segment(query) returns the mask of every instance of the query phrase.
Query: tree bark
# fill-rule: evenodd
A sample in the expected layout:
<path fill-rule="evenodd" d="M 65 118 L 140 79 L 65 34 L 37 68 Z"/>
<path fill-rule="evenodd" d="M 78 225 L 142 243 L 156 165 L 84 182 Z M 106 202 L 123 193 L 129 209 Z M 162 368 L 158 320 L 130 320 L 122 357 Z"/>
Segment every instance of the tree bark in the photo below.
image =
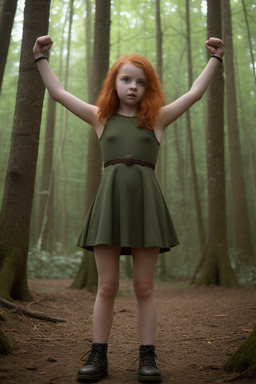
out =
<path fill-rule="evenodd" d="M 207 134 L 207 176 L 208 198 L 208 227 L 205 250 L 205 256 L 200 275 L 196 283 L 198 285 L 210 285 L 214 284 L 226 286 L 237 286 L 238 284 L 230 263 L 228 251 L 226 215 L 225 184 L 224 145 L 224 113 L 223 109 L 224 99 L 224 89 L 223 70 L 220 66 L 214 79 L 211 83 L 208 89 L 207 99 L 208 109 Z M 207 22 L 208 36 L 221 36 L 221 0 L 208 0 L 208 9 Z"/>
<path fill-rule="evenodd" d="M 232 205 L 233 221 L 233 242 L 235 250 L 238 255 L 238 259 L 241 263 L 245 263 L 252 259 L 253 253 L 253 249 L 251 232 L 249 216 L 245 186 L 245 182 L 239 133 L 239 127 L 237 109 L 236 91 L 235 76 L 232 31 L 231 12 L 229 0 L 222 0 L 223 28 L 223 35 L 226 46 L 225 65 L 226 87 L 227 110 L 229 149 L 231 180 Z"/>
<path fill-rule="evenodd" d="M 65 254 L 67 250 L 67 236 L 68 230 L 67 225 L 67 186 L 68 174 L 64 151 L 65 147 L 67 126 L 68 124 L 68 111 L 64 108 L 62 111 L 61 135 L 59 149 L 59 159 L 63 173 L 63 180 L 61 202 L 61 226 L 62 250 Z M 69 0 L 69 17 L 68 32 L 67 49 L 67 53 L 65 67 L 64 88 L 68 89 L 69 66 L 70 58 L 71 35 L 74 11 L 74 0 Z"/>
<path fill-rule="evenodd" d="M 7 59 L 9 46 L 11 37 L 12 28 L 17 6 L 17 0 L 4 0 L 1 2 L 1 6 L 0 13 L 1 11 L 0 20 L 0 45 L 1 49 L 0 62 L 0 95 L 1 93 L 2 84 L 4 72 Z"/>
<path fill-rule="evenodd" d="M 92 99 L 90 102 L 95 102 L 102 86 L 103 81 L 107 73 L 109 67 L 110 31 L 110 0 L 96 0 L 96 10 L 95 19 L 93 61 L 93 87 L 91 91 Z M 87 212 L 98 187 L 102 173 L 102 160 L 99 142 L 94 130 L 91 127 L 89 135 L 87 162 L 86 189 L 85 194 L 85 211 Z M 93 255 L 90 251 L 85 251 L 79 269 L 72 285 L 75 288 L 83 288 L 85 285 L 88 291 L 95 291 L 97 288 L 97 271 Z"/>
<path fill-rule="evenodd" d="M 243 0 L 242 1 L 242 3 L 245 20 L 247 32 L 248 40 L 249 48 L 250 46 L 251 63 L 253 71 L 253 76 L 255 84 L 256 87 L 256 70 L 254 52 L 252 40 L 253 42 L 253 40 L 251 36 L 251 33 L 249 25 L 248 17 L 246 9 L 245 1 Z"/>
<path fill-rule="evenodd" d="M 20 62 L 18 86 L 9 160 L 7 169 L 2 207 L 0 217 L 0 297 L 10 300 L 14 298 L 28 300 L 32 299 L 27 283 L 27 257 L 29 242 L 30 219 L 31 215 L 38 150 L 38 146 L 41 118 L 41 114 L 44 95 L 44 87 L 37 69 L 33 62 L 32 48 L 37 36 L 47 34 L 48 28 L 50 1 L 32 0 L 27 0 L 25 4 L 23 33 Z"/>
<path fill-rule="evenodd" d="M 54 140 L 55 115 L 56 113 L 56 103 L 49 94 L 48 98 L 47 111 L 46 127 L 44 143 L 43 165 L 40 192 L 40 196 L 37 220 L 37 234 L 36 245 L 42 250 L 52 251 L 54 231 L 53 225 L 54 219 L 53 215 L 54 209 L 53 186 L 53 177 L 54 171 L 53 162 Z"/>
<path fill-rule="evenodd" d="M 205 241 L 205 234 L 203 220 L 202 210 L 200 200 L 196 167 L 195 161 L 194 146 L 192 132 L 191 123 L 191 119 L 190 110 L 188 110 L 186 114 L 187 134 L 188 136 L 189 150 L 191 169 L 192 179 L 196 208 L 197 220 L 198 232 L 200 241 L 201 251 L 202 252 Z M 191 88 L 193 81 L 192 57 L 191 50 L 191 42 L 190 19 L 190 0 L 186 0 L 186 21 L 187 31 L 186 35 L 187 43 L 187 50 L 188 72 L 188 84 L 189 88 Z"/>

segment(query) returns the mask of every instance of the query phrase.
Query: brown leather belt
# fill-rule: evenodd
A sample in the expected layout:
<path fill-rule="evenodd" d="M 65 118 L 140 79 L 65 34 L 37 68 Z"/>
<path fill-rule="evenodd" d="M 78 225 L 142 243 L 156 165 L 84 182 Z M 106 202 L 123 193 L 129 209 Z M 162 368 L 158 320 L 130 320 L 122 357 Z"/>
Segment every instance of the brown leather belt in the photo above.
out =
<path fill-rule="evenodd" d="M 134 158 L 132 155 L 128 155 L 123 158 L 118 158 L 105 162 L 104 165 L 105 168 L 110 165 L 118 164 L 119 163 L 123 163 L 127 165 L 138 164 L 142 166 L 146 166 L 152 168 L 154 171 L 155 167 L 153 164 L 152 164 L 146 161 L 139 159 Z"/>

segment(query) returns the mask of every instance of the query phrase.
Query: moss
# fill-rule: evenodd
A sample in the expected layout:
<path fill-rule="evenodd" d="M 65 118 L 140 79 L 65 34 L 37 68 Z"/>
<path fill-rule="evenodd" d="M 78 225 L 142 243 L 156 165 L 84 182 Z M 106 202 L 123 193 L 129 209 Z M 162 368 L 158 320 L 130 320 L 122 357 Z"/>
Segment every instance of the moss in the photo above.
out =
<path fill-rule="evenodd" d="M 26 270 L 27 255 L 21 248 L 8 246 L 5 243 L 1 248 L 1 241 L 0 243 L 0 256 L 1 260 L 0 269 L 0 297 L 6 300 L 11 301 L 18 299 L 28 301 L 34 300 L 29 290 L 27 280 L 27 268 Z M 1 238 L 1 232 L 0 235 Z"/>
<path fill-rule="evenodd" d="M 256 376 L 256 347 L 255 349 L 256 341 L 256 325 L 251 334 L 238 348 L 226 363 L 223 368 L 228 372 L 234 371 L 244 373 L 244 377 L 252 378 Z"/>
<path fill-rule="evenodd" d="M 1 355 L 8 354 L 11 352 L 11 348 L 8 340 L 6 336 L 2 330 L 1 328 L 0 330 L 0 353 Z"/>
<path fill-rule="evenodd" d="M 94 293 L 97 291 L 98 279 L 97 270 L 95 261 L 94 256 L 91 252 L 87 251 L 85 251 L 79 269 L 73 282 L 71 286 L 71 288 L 77 289 L 81 289 L 85 287 L 90 292 Z"/>
<path fill-rule="evenodd" d="M 87 260 L 85 252 L 82 259 L 82 260 L 76 275 L 72 284 L 70 287 L 70 288 L 77 289 L 81 289 L 85 287 L 87 283 Z"/>

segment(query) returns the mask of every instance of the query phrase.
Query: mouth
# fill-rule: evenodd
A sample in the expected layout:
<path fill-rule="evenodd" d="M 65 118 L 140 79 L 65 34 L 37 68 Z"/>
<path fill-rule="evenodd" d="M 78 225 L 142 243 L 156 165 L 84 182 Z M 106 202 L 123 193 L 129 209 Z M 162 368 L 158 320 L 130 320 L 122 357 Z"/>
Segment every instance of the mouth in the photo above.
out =
<path fill-rule="evenodd" d="M 129 92 L 128 97 L 135 98 L 136 98 L 136 94 L 132 93 L 130 93 Z"/>

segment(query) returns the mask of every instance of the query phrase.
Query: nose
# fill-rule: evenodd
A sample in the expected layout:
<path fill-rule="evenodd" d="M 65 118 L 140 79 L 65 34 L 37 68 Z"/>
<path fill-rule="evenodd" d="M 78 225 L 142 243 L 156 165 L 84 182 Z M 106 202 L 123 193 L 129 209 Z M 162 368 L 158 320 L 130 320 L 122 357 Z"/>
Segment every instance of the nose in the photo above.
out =
<path fill-rule="evenodd" d="M 137 85 L 135 81 L 134 81 L 130 83 L 130 89 L 136 89 L 137 87 Z"/>

